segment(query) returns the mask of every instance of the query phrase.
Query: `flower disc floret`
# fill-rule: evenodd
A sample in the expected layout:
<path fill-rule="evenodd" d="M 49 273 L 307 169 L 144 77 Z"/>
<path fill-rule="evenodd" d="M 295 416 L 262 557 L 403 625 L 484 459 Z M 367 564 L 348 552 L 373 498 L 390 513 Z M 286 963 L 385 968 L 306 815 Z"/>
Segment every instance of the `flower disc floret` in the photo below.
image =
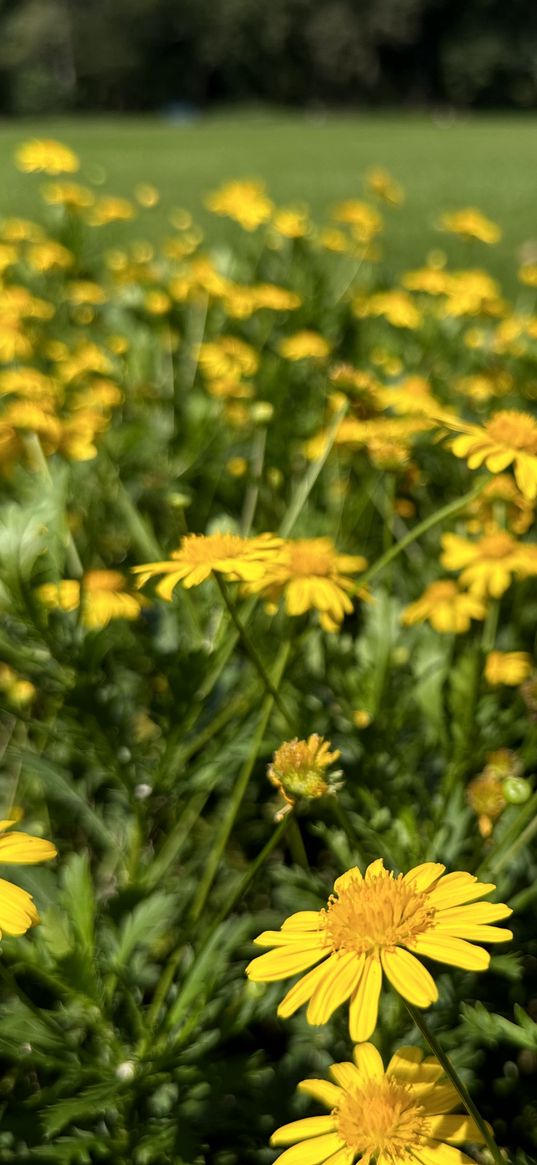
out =
<path fill-rule="evenodd" d="M 494 928 L 489 924 L 510 916 L 510 908 L 502 904 L 475 902 L 496 887 L 492 884 L 480 884 L 473 875 L 460 871 L 445 875 L 445 866 L 437 863 L 425 863 L 397 876 L 385 869 L 382 858 L 369 865 L 364 876 L 356 866 L 337 879 L 326 907 L 319 911 L 302 911 L 285 920 L 280 931 L 264 932 L 255 940 L 259 945 L 276 948 L 251 961 L 246 972 L 253 981 L 278 981 L 306 971 L 281 1002 L 277 1013 L 285 1019 L 306 1002 L 308 1023 L 324 1024 L 340 1004 L 350 1000 L 349 1023 L 351 1038 L 357 1041 L 367 1040 L 376 1026 L 383 973 L 397 992 L 415 1006 L 427 1007 L 439 998 L 434 980 L 415 955 L 424 956 L 472 971 L 485 970 L 491 958 L 486 950 L 473 943 L 506 941 L 513 936 L 509 930 Z"/>
<path fill-rule="evenodd" d="M 456 1146 L 466 1142 L 483 1143 L 483 1135 L 473 1119 L 465 1114 L 448 1115 L 460 1100 L 452 1084 L 445 1080 L 440 1063 L 433 1057 L 427 1057 L 416 1047 L 401 1047 L 394 1053 L 385 1071 L 380 1054 L 372 1044 L 364 1043 L 354 1049 L 353 1061 L 330 1065 L 331 1082 L 318 1079 L 303 1080 L 298 1088 L 331 1110 L 329 1115 L 309 1117 L 289 1123 L 276 1131 L 270 1140 L 273 1146 L 290 1146 L 277 1159 L 277 1165 L 352 1165 L 355 1161 L 367 1165 L 373 1160 L 379 1165 L 446 1165 L 472 1165 L 472 1159 Z"/>

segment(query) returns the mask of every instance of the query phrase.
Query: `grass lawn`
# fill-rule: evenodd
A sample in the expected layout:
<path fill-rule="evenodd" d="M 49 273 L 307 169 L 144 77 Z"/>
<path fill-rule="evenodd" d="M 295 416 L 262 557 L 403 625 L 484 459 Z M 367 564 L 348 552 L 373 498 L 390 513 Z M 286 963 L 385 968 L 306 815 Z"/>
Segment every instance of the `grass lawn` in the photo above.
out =
<path fill-rule="evenodd" d="M 336 115 L 315 119 L 310 116 L 269 111 L 265 113 L 212 115 L 189 124 L 170 124 L 154 118 L 118 119 L 71 119 L 6 123 L 0 124 L 0 155 L 3 160 L 0 213 L 37 214 L 39 180 L 18 174 L 9 160 L 17 143 L 31 136 L 59 137 L 77 149 L 83 160 L 82 177 L 99 178 L 99 167 L 105 167 L 108 191 L 128 195 L 137 181 L 155 182 L 163 195 L 159 209 L 145 214 L 136 235 L 157 236 L 164 232 L 163 213 L 178 204 L 193 210 L 211 235 L 234 229 L 199 210 L 203 193 L 230 177 L 259 175 L 266 179 L 273 196 L 280 202 L 307 201 L 318 218 L 339 198 L 360 196 L 363 172 L 373 164 L 384 164 L 405 187 L 408 201 L 403 213 L 387 212 L 389 252 L 395 267 L 418 264 L 431 246 L 445 246 L 454 263 L 484 263 L 492 273 L 504 278 L 508 290 L 514 291 L 513 271 L 519 246 L 529 239 L 537 239 L 537 118 L 533 116 L 494 116 L 433 119 L 422 115 Z M 474 204 L 501 224 L 505 236 L 498 246 L 469 248 L 436 232 L 435 221 L 439 210 Z M 132 225 L 109 229 L 115 240 L 133 232 Z"/>

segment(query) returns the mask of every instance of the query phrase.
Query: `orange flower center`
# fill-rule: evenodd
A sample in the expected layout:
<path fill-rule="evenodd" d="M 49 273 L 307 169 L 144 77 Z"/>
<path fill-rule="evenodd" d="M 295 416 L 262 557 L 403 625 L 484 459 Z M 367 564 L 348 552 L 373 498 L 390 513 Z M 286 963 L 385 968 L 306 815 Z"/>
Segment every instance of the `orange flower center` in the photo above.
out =
<path fill-rule="evenodd" d="M 232 558 L 243 557 L 248 544 L 244 539 L 237 535 L 222 533 L 216 533 L 210 536 L 200 535 L 189 535 L 184 538 L 180 550 L 173 552 L 172 558 L 182 558 L 194 566 L 208 564 L 213 561 Z"/>
<path fill-rule="evenodd" d="M 405 883 L 401 874 L 396 877 L 390 872 L 384 871 L 369 880 L 353 880 L 341 889 L 337 897 L 332 894 L 326 911 L 321 911 L 321 925 L 325 927 L 326 937 L 333 949 L 369 953 L 383 948 L 392 949 L 398 945 L 408 946 L 432 926 L 435 912 L 428 904 L 428 894 L 416 891 L 410 883 Z"/>
<path fill-rule="evenodd" d="M 508 533 L 500 532 L 486 537 L 481 540 L 479 546 L 481 559 L 502 559 L 512 554 L 514 547 L 513 541 Z"/>
<path fill-rule="evenodd" d="M 518 413 L 507 410 L 502 410 L 494 415 L 486 424 L 486 430 L 493 440 L 502 446 L 523 450 L 532 454 L 537 454 L 537 425 L 533 417 L 524 413 Z"/>
<path fill-rule="evenodd" d="M 310 577 L 315 576 L 328 577 L 334 574 L 337 566 L 335 554 L 328 539 L 314 539 L 312 540 L 300 540 L 288 546 L 290 567 L 289 572 L 292 576 Z"/>
<path fill-rule="evenodd" d="M 347 1093 L 336 1114 L 339 1133 L 348 1146 L 361 1156 L 362 1165 L 368 1165 L 371 1158 L 382 1156 L 384 1161 L 393 1161 L 394 1165 L 407 1158 L 413 1158 L 413 1151 L 425 1142 L 425 1113 L 423 1107 L 416 1103 L 411 1088 L 389 1076 L 378 1080 L 369 1080 L 360 1091 Z"/>

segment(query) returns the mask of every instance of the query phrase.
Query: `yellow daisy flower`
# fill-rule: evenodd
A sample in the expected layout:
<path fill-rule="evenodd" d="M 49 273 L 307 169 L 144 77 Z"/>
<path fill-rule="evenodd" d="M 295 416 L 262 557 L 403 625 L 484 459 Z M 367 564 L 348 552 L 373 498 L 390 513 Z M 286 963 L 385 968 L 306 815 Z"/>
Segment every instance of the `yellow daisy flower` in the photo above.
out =
<path fill-rule="evenodd" d="M 441 229 L 450 233 L 454 233 L 467 240 L 477 240 L 489 244 L 497 243 L 503 236 L 500 228 L 475 208 L 466 208 L 459 211 L 444 213 L 440 221 Z"/>
<path fill-rule="evenodd" d="M 531 673 L 532 669 L 531 657 L 528 653 L 519 651 L 509 652 L 492 651 L 487 656 L 485 667 L 485 678 L 490 685 L 498 685 L 503 684 L 517 686 L 523 682 Z"/>
<path fill-rule="evenodd" d="M 28 173 L 33 172 L 43 172 L 52 176 L 62 173 L 71 173 L 77 171 L 80 165 L 79 158 L 69 147 L 55 140 L 45 139 L 35 139 L 24 143 L 16 150 L 15 159 L 18 169 Z"/>
<path fill-rule="evenodd" d="M 118 618 L 132 620 L 137 619 L 145 602 L 140 596 L 131 594 L 126 589 L 126 580 L 120 572 L 112 570 L 94 570 L 86 573 L 81 582 L 77 580 L 61 580 L 57 583 L 45 583 L 37 589 L 37 595 L 41 602 L 50 609 L 60 609 L 66 611 L 75 611 L 80 605 L 82 625 L 92 630 L 97 630 L 107 626 L 110 621 Z"/>
<path fill-rule="evenodd" d="M 290 1146 L 277 1159 L 277 1165 L 350 1165 L 357 1161 L 367 1165 L 373 1160 L 379 1165 L 406 1165 L 410 1162 L 418 1162 L 422 1165 L 474 1165 L 474 1160 L 456 1146 L 466 1142 L 482 1144 L 484 1139 L 475 1121 L 465 1113 L 451 1113 L 461 1101 L 454 1086 L 444 1078 L 442 1066 L 434 1056 L 425 1057 L 420 1049 L 414 1046 L 402 1046 L 392 1056 L 385 1071 L 380 1052 L 370 1043 L 363 1043 L 354 1048 L 353 1061 L 331 1064 L 329 1071 L 334 1083 L 319 1079 L 305 1079 L 298 1086 L 301 1091 L 331 1110 L 329 1115 L 304 1118 L 282 1126 L 271 1137 L 272 1146 Z"/>
<path fill-rule="evenodd" d="M 474 596 L 483 599 L 488 595 L 499 599 L 509 587 L 513 577 L 523 577 L 537 573 L 537 546 L 519 543 L 506 531 L 498 528 L 473 542 L 454 533 L 447 533 L 442 536 L 442 546 L 441 563 L 447 570 L 460 571 L 460 583 L 468 588 Z"/>
<path fill-rule="evenodd" d="M 483 426 L 469 425 L 452 420 L 451 426 L 464 431 L 452 441 L 450 447 L 455 455 L 466 460 L 469 468 L 473 470 L 484 464 L 491 473 L 502 473 L 508 466 L 513 465 L 516 482 L 523 495 L 530 500 L 537 498 L 537 420 L 529 414 L 513 410 L 499 410 Z"/>
<path fill-rule="evenodd" d="M 486 608 L 482 600 L 473 595 L 461 591 L 453 580 L 443 579 L 429 585 L 419 599 L 407 607 L 402 614 L 402 624 L 409 626 L 426 621 L 437 631 L 443 633 L 463 633 L 469 630 L 471 619 L 483 620 L 486 614 Z"/>
<path fill-rule="evenodd" d="M 262 574 L 245 588 L 246 593 L 262 594 L 270 604 L 278 602 L 283 596 L 287 614 L 293 616 L 303 615 L 310 610 L 318 610 L 321 625 L 325 631 L 337 631 L 346 614 L 352 613 L 353 605 L 350 595 L 366 597 L 353 580 L 346 576 L 364 571 L 368 562 L 363 556 L 339 554 L 330 538 L 287 540 L 276 556 L 266 563 Z"/>
<path fill-rule="evenodd" d="M 238 535 L 218 532 L 210 535 L 191 534 L 184 538 L 179 549 L 173 552 L 169 561 L 150 563 L 134 567 L 132 572 L 140 576 L 138 585 L 142 586 L 151 578 L 159 574 L 167 576 L 157 584 L 156 591 L 163 598 L 170 601 L 176 585 L 180 583 L 187 588 L 199 585 L 212 575 L 213 571 L 223 574 L 233 581 L 252 581 L 260 578 L 282 544 L 282 540 L 269 534 L 264 534 L 251 538 L 244 538 Z"/>
<path fill-rule="evenodd" d="M 487 969 L 491 957 L 477 942 L 504 942 L 512 938 L 511 931 L 489 926 L 513 913 L 507 905 L 474 902 L 496 888 L 493 884 L 480 883 L 471 874 L 461 871 L 446 874 L 443 864 L 427 862 L 397 876 L 385 869 L 381 858 L 369 865 L 364 877 L 356 866 L 337 879 L 325 909 L 297 912 L 284 922 L 280 931 L 266 931 L 255 940 L 258 945 L 276 948 L 252 960 L 245 971 L 253 981 L 277 981 L 307 971 L 282 999 L 277 1012 L 284 1019 L 308 1002 L 306 1017 L 310 1024 L 325 1024 L 337 1007 L 350 999 L 349 1026 L 351 1038 L 358 1042 L 368 1039 L 376 1025 L 383 972 L 399 995 L 418 1007 L 427 1007 L 438 999 L 436 983 L 415 955 L 423 956 L 474 972 Z"/>
<path fill-rule="evenodd" d="M 380 167 L 375 167 L 366 172 L 366 185 L 370 192 L 389 205 L 396 206 L 401 205 L 404 201 L 404 192 L 402 188 L 391 176 L 386 170 Z"/>
<path fill-rule="evenodd" d="M 265 184 L 261 181 L 251 179 L 230 181 L 224 184 L 205 199 L 205 206 L 213 213 L 229 217 L 239 223 L 244 230 L 253 231 L 270 219 L 274 209 L 273 204 L 265 194 Z"/>
<path fill-rule="evenodd" d="M 57 857 L 57 850 L 51 842 L 22 832 L 6 833 L 10 828 L 17 823 L 16 819 L 0 821 L 0 862 L 10 864 L 34 864 Z M 31 895 L 23 889 L 3 879 L 0 879 L 0 939 L 2 934 L 19 935 L 24 934 L 30 927 L 39 923 L 40 919 Z"/>

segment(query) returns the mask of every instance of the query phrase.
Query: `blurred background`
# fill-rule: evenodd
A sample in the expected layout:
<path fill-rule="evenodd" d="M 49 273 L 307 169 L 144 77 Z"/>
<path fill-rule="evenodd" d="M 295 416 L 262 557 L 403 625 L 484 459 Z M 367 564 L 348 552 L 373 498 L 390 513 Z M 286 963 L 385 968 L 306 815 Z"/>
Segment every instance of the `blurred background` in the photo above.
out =
<path fill-rule="evenodd" d="M 322 108 L 383 106 L 529 109 L 537 103 L 537 7 L 528 0 L 389 0 L 274 0 L 263 6 L 256 0 L 2 0 L 0 7 L 0 111 L 5 115 L 30 115 L 74 111 L 159 112 L 180 118 L 222 103 L 258 102 Z"/>

